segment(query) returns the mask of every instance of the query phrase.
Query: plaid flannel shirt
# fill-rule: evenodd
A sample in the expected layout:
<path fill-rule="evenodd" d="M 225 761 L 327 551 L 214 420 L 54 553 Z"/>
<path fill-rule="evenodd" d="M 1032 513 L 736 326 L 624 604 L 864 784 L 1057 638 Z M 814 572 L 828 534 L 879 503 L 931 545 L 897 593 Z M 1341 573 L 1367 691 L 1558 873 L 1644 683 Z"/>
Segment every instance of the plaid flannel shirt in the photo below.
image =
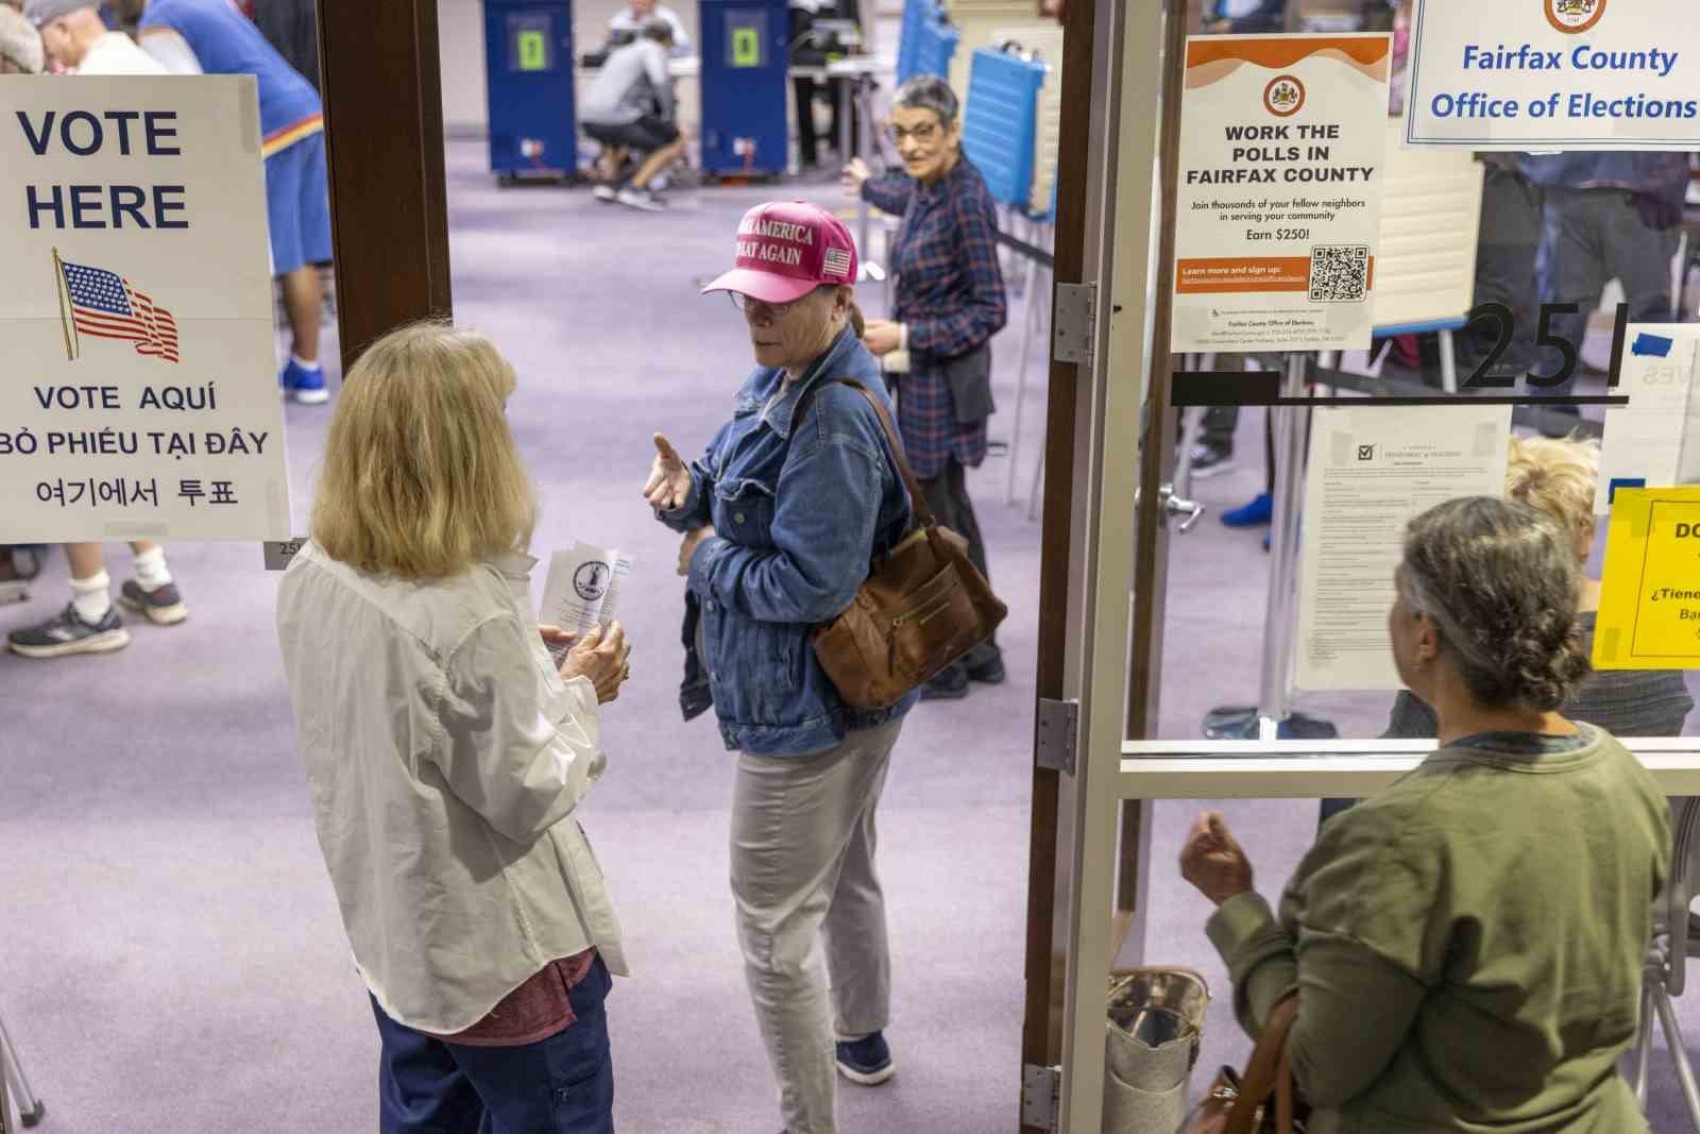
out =
<path fill-rule="evenodd" d="M 1007 321 L 1005 290 L 997 253 L 998 224 L 993 202 L 980 172 L 963 156 L 949 173 L 928 187 L 900 172 L 864 182 L 863 197 L 882 211 L 905 217 L 894 246 L 891 268 L 896 275 L 894 318 L 907 326 L 911 371 L 897 376 L 899 429 L 914 474 L 922 480 L 942 475 L 951 456 L 967 467 L 981 465 L 987 450 L 987 421 L 958 424 L 941 364 L 985 344 Z"/>

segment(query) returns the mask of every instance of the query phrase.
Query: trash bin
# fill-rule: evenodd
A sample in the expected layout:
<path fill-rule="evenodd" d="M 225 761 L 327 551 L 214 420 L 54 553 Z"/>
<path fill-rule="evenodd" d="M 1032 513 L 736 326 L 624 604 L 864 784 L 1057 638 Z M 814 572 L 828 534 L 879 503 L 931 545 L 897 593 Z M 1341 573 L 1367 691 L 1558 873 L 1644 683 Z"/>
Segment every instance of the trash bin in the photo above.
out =
<path fill-rule="evenodd" d="M 1199 1052 L 1209 1000 L 1207 984 L 1198 972 L 1181 968 L 1146 968 L 1111 973 L 1107 1003 L 1107 1018 L 1104 1134 L 1176 1134 L 1187 1117 L 1190 1076 Z"/>

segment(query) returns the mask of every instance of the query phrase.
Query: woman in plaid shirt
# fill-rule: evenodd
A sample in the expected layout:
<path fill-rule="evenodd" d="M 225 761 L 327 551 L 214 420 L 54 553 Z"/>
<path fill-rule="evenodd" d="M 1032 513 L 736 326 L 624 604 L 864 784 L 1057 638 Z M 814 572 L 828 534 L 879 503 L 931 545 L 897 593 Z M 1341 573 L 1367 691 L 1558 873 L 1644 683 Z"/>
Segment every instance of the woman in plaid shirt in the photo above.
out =
<path fill-rule="evenodd" d="M 998 227 L 993 201 L 982 176 L 961 150 L 962 131 L 957 96 L 942 78 L 917 75 L 897 91 L 890 130 L 905 168 L 874 179 L 859 158 L 845 170 L 845 188 L 889 214 L 904 217 L 890 256 L 896 279 L 894 320 L 869 320 L 863 342 L 882 362 L 897 395 L 899 424 L 906 452 L 929 505 L 942 523 L 967 538 L 973 563 L 989 577 L 983 541 L 965 483 L 965 469 L 981 465 L 987 452 L 987 420 L 992 410 L 989 339 L 1006 324 L 1006 297 L 997 254 Z M 1004 669 L 996 642 L 986 642 L 923 688 L 923 699 L 964 697 L 972 680 L 993 684 L 1003 681 Z"/>

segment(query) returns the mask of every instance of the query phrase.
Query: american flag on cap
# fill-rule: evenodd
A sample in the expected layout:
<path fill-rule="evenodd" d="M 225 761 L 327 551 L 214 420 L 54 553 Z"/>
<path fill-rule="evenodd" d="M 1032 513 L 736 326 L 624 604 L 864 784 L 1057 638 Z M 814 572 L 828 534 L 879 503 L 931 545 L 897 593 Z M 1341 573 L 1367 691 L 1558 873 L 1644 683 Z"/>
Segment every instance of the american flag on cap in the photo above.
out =
<path fill-rule="evenodd" d="M 68 355 L 74 358 L 80 354 L 79 335 L 130 341 L 136 353 L 174 363 L 179 362 L 179 341 L 175 319 L 170 312 L 134 287 L 130 281 L 109 270 L 59 260 L 54 252 L 64 286 L 61 311 L 66 333 Z"/>

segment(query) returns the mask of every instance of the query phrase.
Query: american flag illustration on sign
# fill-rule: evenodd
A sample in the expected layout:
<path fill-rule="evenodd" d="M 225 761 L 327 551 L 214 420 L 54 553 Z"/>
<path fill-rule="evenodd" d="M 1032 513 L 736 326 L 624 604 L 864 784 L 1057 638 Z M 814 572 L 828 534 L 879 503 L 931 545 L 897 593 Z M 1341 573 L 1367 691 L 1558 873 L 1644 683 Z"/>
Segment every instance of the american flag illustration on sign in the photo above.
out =
<path fill-rule="evenodd" d="M 179 362 L 179 343 L 175 319 L 168 310 L 155 304 L 149 296 L 136 290 L 129 280 L 109 270 L 61 261 L 55 251 L 55 262 L 63 284 L 61 307 L 69 359 L 80 356 L 80 335 L 129 341 L 137 353 L 173 363 Z"/>
<path fill-rule="evenodd" d="M 850 254 L 848 250 L 841 248 L 830 248 L 825 251 L 824 262 L 824 269 L 826 273 L 841 276 L 848 275 L 850 268 Z"/>

